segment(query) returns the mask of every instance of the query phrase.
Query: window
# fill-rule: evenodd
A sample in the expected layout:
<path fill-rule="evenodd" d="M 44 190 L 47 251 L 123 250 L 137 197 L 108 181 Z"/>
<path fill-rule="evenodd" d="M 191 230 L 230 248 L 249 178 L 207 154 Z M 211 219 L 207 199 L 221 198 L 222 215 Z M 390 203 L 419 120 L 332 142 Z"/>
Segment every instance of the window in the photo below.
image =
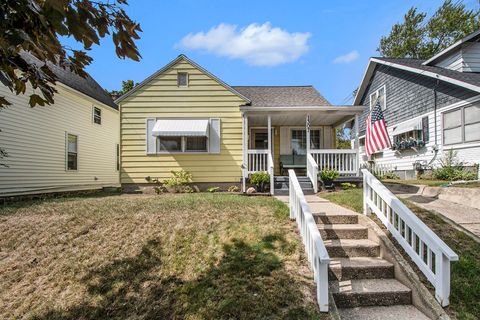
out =
<path fill-rule="evenodd" d="M 101 123 L 101 109 L 97 107 L 93 107 L 93 122 L 100 125 Z"/>
<path fill-rule="evenodd" d="M 382 110 L 386 110 L 386 86 L 382 86 L 370 95 L 370 109 L 372 108 L 377 101 L 377 98 Z"/>
<path fill-rule="evenodd" d="M 159 140 L 159 145 L 160 151 L 177 151 L 181 152 L 182 150 L 182 137 L 180 136 L 173 136 L 171 137 L 167 136 L 163 136 L 158 138 Z"/>
<path fill-rule="evenodd" d="M 71 134 L 67 134 L 67 170 L 77 170 L 78 166 L 78 137 L 75 135 Z"/>
<path fill-rule="evenodd" d="M 480 105 L 469 105 L 452 111 L 446 112 L 443 115 L 443 140 L 445 145 L 476 141 L 480 140 Z"/>
<path fill-rule="evenodd" d="M 185 151 L 188 152 L 206 152 L 207 150 L 207 137 L 201 136 L 199 137 L 185 137 Z"/>
<path fill-rule="evenodd" d="M 188 73 L 180 72 L 177 75 L 177 83 L 178 87 L 188 87 Z"/>
<path fill-rule="evenodd" d="M 120 148 L 119 144 L 116 144 L 116 170 L 119 171 L 120 171 Z"/>
<path fill-rule="evenodd" d="M 293 154 L 306 154 L 306 129 L 292 129 L 291 134 L 291 146 Z M 311 139 L 310 148 L 313 149 L 320 149 L 320 129 L 315 129 L 310 131 L 310 141 Z"/>

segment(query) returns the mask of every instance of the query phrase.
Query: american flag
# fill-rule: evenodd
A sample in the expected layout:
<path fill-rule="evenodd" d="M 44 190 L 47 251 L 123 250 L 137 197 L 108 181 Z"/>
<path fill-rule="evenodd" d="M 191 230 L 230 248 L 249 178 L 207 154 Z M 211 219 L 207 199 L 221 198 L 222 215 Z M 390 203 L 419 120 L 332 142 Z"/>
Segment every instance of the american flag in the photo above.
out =
<path fill-rule="evenodd" d="M 372 109 L 366 120 L 366 126 L 365 147 L 367 156 L 384 149 L 391 147 L 391 144 L 387 129 L 386 123 L 379 103 L 377 103 Z"/>

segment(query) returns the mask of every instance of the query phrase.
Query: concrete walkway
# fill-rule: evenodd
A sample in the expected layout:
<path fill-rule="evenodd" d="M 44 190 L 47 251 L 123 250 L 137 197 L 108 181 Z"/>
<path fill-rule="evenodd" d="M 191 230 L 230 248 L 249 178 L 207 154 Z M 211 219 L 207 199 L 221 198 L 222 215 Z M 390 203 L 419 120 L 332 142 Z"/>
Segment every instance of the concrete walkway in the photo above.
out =
<path fill-rule="evenodd" d="M 480 242 L 480 210 L 472 207 L 433 197 L 427 197 L 417 194 L 395 194 L 399 197 L 409 200 L 419 207 L 432 212 L 440 216 L 449 223 L 473 237 L 476 240 Z"/>

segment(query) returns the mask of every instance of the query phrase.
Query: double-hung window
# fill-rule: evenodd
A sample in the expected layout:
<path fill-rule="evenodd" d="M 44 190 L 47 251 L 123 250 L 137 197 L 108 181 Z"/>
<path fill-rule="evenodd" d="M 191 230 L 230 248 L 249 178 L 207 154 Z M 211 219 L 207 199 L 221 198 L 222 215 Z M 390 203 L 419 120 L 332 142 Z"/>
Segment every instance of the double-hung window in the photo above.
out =
<path fill-rule="evenodd" d="M 93 107 L 93 121 L 96 125 L 97 124 L 101 125 L 101 118 L 102 114 L 101 113 L 101 109 L 97 107 Z"/>
<path fill-rule="evenodd" d="M 370 109 L 372 109 L 377 102 L 377 100 L 380 105 L 382 110 L 386 110 L 386 85 L 382 86 L 372 93 L 370 95 L 370 100 L 369 105 L 370 103 Z"/>
<path fill-rule="evenodd" d="M 68 171 L 74 171 L 78 169 L 78 136 L 71 134 L 67 134 L 66 140 L 67 147 L 66 145 L 67 157 L 66 162 L 67 162 L 66 166 Z"/>
<path fill-rule="evenodd" d="M 457 109 L 443 113 L 443 141 L 445 145 L 478 141 L 480 141 L 480 105 L 468 105 Z"/>
<path fill-rule="evenodd" d="M 293 154 L 305 154 L 306 152 L 306 129 L 291 129 L 291 146 Z M 310 129 L 310 149 L 320 149 L 320 129 Z"/>

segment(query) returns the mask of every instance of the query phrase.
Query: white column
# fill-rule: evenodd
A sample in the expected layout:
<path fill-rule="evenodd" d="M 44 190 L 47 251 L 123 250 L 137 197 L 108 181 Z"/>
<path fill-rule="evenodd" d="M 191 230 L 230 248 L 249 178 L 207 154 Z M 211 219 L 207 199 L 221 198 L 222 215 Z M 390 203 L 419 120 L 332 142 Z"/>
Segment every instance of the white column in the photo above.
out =
<path fill-rule="evenodd" d="M 309 115 L 307 115 L 306 120 L 306 151 L 307 155 L 310 154 L 310 147 L 311 143 L 310 138 L 310 128 L 311 124 L 307 123 L 309 122 Z"/>
<path fill-rule="evenodd" d="M 267 119 L 268 125 L 267 124 L 268 128 L 268 149 L 270 153 L 272 149 L 272 142 L 271 131 L 272 133 L 271 126 L 271 115 L 268 115 L 268 121 Z"/>
<path fill-rule="evenodd" d="M 359 177 L 360 173 L 360 156 L 359 147 L 360 149 L 359 142 L 359 118 L 358 114 L 355 114 L 355 121 L 354 125 L 355 129 L 355 139 L 354 146 L 356 150 L 356 166 L 357 174 Z"/>
<path fill-rule="evenodd" d="M 243 113 L 242 117 L 242 149 L 243 153 L 242 172 L 242 192 L 246 192 L 246 182 L 248 167 L 248 152 L 247 154 L 248 146 L 248 118 L 246 114 L 247 113 Z"/>

